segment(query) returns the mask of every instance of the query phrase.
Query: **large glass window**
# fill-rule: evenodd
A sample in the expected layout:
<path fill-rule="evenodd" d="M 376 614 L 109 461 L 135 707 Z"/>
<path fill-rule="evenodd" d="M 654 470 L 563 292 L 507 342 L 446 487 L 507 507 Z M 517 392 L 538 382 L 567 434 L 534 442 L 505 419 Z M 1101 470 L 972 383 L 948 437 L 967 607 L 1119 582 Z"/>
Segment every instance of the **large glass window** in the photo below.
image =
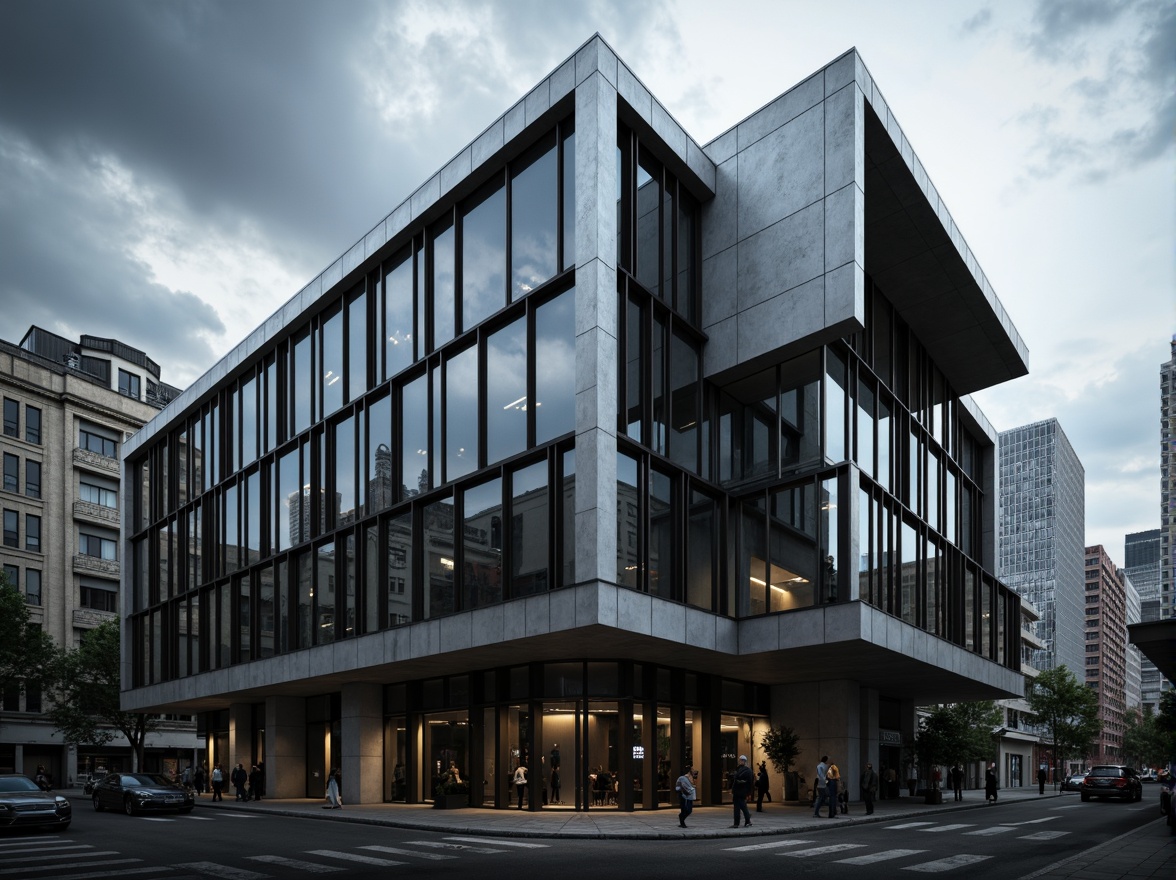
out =
<path fill-rule="evenodd" d="M 138 374 L 131 373 L 120 368 L 118 372 L 118 390 L 120 394 L 137 400 L 141 400 L 141 378 Z"/>
<path fill-rule="evenodd" d="M 527 415 L 531 408 L 527 391 L 527 323 L 524 315 L 511 324 L 489 336 L 486 349 L 486 392 L 487 464 L 493 463 L 523 451 L 527 448 Z M 547 368 L 543 364 L 536 372 L 541 375 Z"/>
<path fill-rule="evenodd" d="M 17 511 L 5 509 L 3 512 L 3 542 L 4 546 L 13 547 L 19 547 L 19 515 Z M 79 551 L 86 555 L 97 555 L 95 554 L 86 554 L 85 551 Z"/>
<path fill-rule="evenodd" d="M 661 167 L 643 147 L 638 154 L 636 189 L 635 245 L 636 249 L 635 272 L 637 280 L 651 292 L 660 295 L 661 222 L 659 209 L 662 201 Z"/>
<path fill-rule="evenodd" d="M 548 584 L 548 526 L 550 519 L 548 512 L 548 478 L 546 461 L 542 461 L 511 473 L 510 546 L 510 596 L 515 597 L 546 591 Z"/>
<path fill-rule="evenodd" d="M 562 457 L 562 482 L 561 491 L 562 495 L 561 522 L 562 539 L 561 544 L 563 577 L 560 586 L 567 586 L 575 583 L 575 536 L 576 532 L 575 511 L 575 450 L 570 450 Z"/>
<path fill-rule="evenodd" d="M 116 539 L 80 532 L 79 537 L 79 554 L 85 556 L 107 560 L 117 560 L 117 543 Z M 7 521 L 9 511 L 5 511 L 5 525 L 6 539 L 8 530 Z"/>
<path fill-rule="evenodd" d="M 322 415 L 328 415 L 336 411 L 343 403 L 343 378 L 344 374 L 343 355 L 343 318 L 341 308 L 337 305 L 327 313 L 322 323 L 318 373 L 321 378 Z"/>
<path fill-rule="evenodd" d="M 42 571 L 34 569 L 25 569 L 25 598 L 26 604 L 37 606 L 42 605 Z M 116 602 L 111 602 L 111 606 L 103 609 L 109 611 L 117 611 Z M 117 599 L 117 592 L 108 594 L 113 598 Z"/>
<path fill-rule="evenodd" d="M 443 498 L 425 507 L 423 511 L 424 543 L 426 550 L 426 573 L 427 583 L 424 612 L 426 618 L 436 618 L 456 611 L 454 568 L 455 564 L 454 545 L 454 511 L 452 498 Z"/>
<path fill-rule="evenodd" d="M 19 437 L 20 414 L 20 405 L 18 400 L 8 398 L 4 398 L 3 403 L 3 432 L 5 436 L 15 437 Z"/>
<path fill-rule="evenodd" d="M 311 421 L 311 391 L 315 386 L 312 380 L 311 367 L 311 346 L 309 329 L 305 329 L 295 336 L 291 351 L 289 380 L 287 384 L 290 402 L 290 411 L 293 416 L 292 434 L 296 435 L 309 428 Z"/>
<path fill-rule="evenodd" d="M 354 415 L 349 417 L 334 425 L 333 436 L 334 485 L 334 493 L 332 497 L 332 515 L 328 520 L 336 527 L 348 524 L 354 521 L 357 509 L 356 498 L 356 436 Z"/>
<path fill-rule="evenodd" d="M 717 557 L 716 544 L 719 536 L 716 499 L 692 489 L 687 537 L 686 603 L 710 611 L 715 610 L 714 595 L 715 574 Z"/>
<path fill-rule="evenodd" d="M 26 442 L 39 445 L 41 444 L 41 409 L 30 406 L 25 406 L 26 427 L 25 438 Z"/>
<path fill-rule="evenodd" d="M 3 453 L 3 491 L 8 492 L 15 493 L 19 492 L 19 456 L 9 453 Z"/>
<path fill-rule="evenodd" d="M 446 413 L 445 436 L 445 481 L 452 481 L 477 469 L 478 463 L 478 421 L 475 415 L 478 411 L 478 353 L 476 345 L 470 347 L 445 361 L 445 403 Z"/>
<path fill-rule="evenodd" d="M 432 254 L 432 305 L 433 326 L 432 349 L 439 348 L 455 336 L 455 255 L 454 230 L 451 221 L 446 221 L 443 225 L 434 230 L 431 238 Z"/>
<path fill-rule="evenodd" d="M 533 152 L 514 167 L 511 182 L 511 298 L 514 302 L 557 273 L 557 239 L 560 222 L 558 206 L 557 156 L 553 137 L 547 137 Z"/>
<path fill-rule="evenodd" d="M 826 363 L 827 375 L 825 385 L 825 456 L 827 460 L 836 463 L 846 459 L 846 447 L 845 430 L 846 426 L 847 378 L 845 361 L 837 352 L 826 349 Z"/>
<path fill-rule="evenodd" d="M 402 498 L 413 497 L 429 487 L 429 425 L 427 416 L 428 408 L 428 374 L 422 374 L 402 387 L 402 416 L 399 424 L 402 454 Z"/>
<path fill-rule="evenodd" d="M 355 400 L 368 390 L 368 328 L 367 297 L 364 289 L 361 285 L 351 292 L 346 299 L 347 340 L 348 340 L 347 400 Z"/>
<path fill-rule="evenodd" d="M 241 385 L 240 420 L 241 466 L 244 467 L 256 460 L 259 448 L 258 437 L 257 404 L 257 380 L 252 377 Z"/>
<path fill-rule="evenodd" d="M 574 267 L 576 262 L 575 240 L 575 132 L 570 132 L 564 136 L 563 147 L 563 269 Z"/>
<path fill-rule="evenodd" d="M 648 589 L 650 593 L 667 599 L 674 598 L 676 580 L 675 576 L 674 509 L 671 478 L 656 470 L 651 470 L 649 476 L 649 543 L 648 562 L 649 580 Z"/>
<path fill-rule="evenodd" d="M 26 526 L 25 549 L 29 551 L 39 553 L 41 549 L 41 517 L 33 514 L 26 514 Z"/>
<path fill-rule="evenodd" d="M 492 190 L 479 195 L 479 200 L 467 209 L 462 222 L 462 325 L 464 329 L 471 328 L 501 308 L 506 302 L 505 278 L 506 256 L 506 191 L 500 180 L 493 184 Z"/>
<path fill-rule="evenodd" d="M 336 606 L 339 601 L 336 584 L 336 572 L 335 543 L 329 542 L 318 546 L 315 551 L 315 562 L 316 576 L 314 588 L 316 627 L 314 644 L 326 644 L 332 642 L 341 635 L 337 630 Z"/>
<path fill-rule="evenodd" d="M 674 462 L 687 469 L 697 472 L 699 451 L 698 442 L 700 414 L 700 390 L 699 382 L 700 368 L 699 355 L 694 345 L 679 333 L 675 331 L 672 337 L 670 357 L 670 370 L 672 425 L 670 437 L 669 456 Z"/>
<path fill-rule="evenodd" d="M 641 581 L 641 560 L 638 478 L 638 464 L 636 459 L 618 452 L 617 464 L 617 583 L 623 587 L 637 588 Z"/>
<path fill-rule="evenodd" d="M 503 517 L 501 479 L 494 479 L 463 491 L 463 608 L 469 609 L 501 602 L 503 597 L 502 583 Z"/>
<path fill-rule="evenodd" d="M 116 489 L 82 481 L 79 486 L 79 500 L 113 509 L 118 507 L 118 493 Z"/>
<path fill-rule="evenodd" d="M 117 449 L 118 445 L 116 441 L 90 430 L 83 428 L 79 430 L 79 446 L 83 449 L 108 458 L 117 458 Z"/>
<path fill-rule="evenodd" d="M 387 626 L 395 626 L 410 622 L 412 618 L 412 593 L 411 589 L 413 566 L 413 537 L 411 512 L 406 512 L 388 520 L 387 547 L 388 556 L 387 611 Z"/>
<path fill-rule="evenodd" d="M 385 509 L 396 502 L 398 495 L 394 481 L 395 471 L 392 451 L 393 441 L 391 418 L 391 396 L 387 395 L 371 403 L 365 411 L 367 428 L 367 491 L 365 509 L 369 512 Z"/>
<path fill-rule="evenodd" d="M 384 293 L 384 349 L 385 355 L 384 378 L 391 378 L 414 362 L 413 328 L 414 306 L 413 262 L 411 248 L 406 248 L 385 266 Z"/>
<path fill-rule="evenodd" d="M 575 292 L 573 288 L 539 307 L 535 314 L 535 425 L 536 443 L 542 444 L 575 429 Z"/>

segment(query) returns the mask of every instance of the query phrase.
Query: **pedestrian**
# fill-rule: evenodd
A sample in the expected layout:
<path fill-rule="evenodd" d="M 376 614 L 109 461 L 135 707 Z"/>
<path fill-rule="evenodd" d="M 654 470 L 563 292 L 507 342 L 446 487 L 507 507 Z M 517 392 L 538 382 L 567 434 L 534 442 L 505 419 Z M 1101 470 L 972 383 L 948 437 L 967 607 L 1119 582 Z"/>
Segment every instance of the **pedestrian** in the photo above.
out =
<path fill-rule="evenodd" d="M 688 763 L 684 768 L 683 772 L 676 782 L 675 789 L 678 793 L 680 802 L 679 823 L 681 828 L 686 828 L 685 820 L 692 814 L 693 803 L 697 796 L 696 788 L 693 783 L 697 776 L 697 772 L 693 770 L 692 765 Z"/>
<path fill-rule="evenodd" d="M 560 772 L 558 767 L 553 767 L 551 774 L 551 779 L 550 783 L 552 803 L 558 804 L 563 802 L 561 801 L 560 782 Z"/>
<path fill-rule="evenodd" d="M 887 798 L 895 800 L 898 796 L 898 780 L 896 771 L 892 765 L 885 772 L 884 776 Z"/>
<path fill-rule="evenodd" d="M 525 790 L 527 786 L 527 769 L 525 765 L 520 763 L 514 772 L 513 781 L 516 788 L 518 803 L 518 809 L 522 810 Z"/>
<path fill-rule="evenodd" d="M 254 764 L 251 769 L 248 776 L 249 790 L 246 800 L 261 800 L 263 786 L 262 775 L 259 765 Z"/>
<path fill-rule="evenodd" d="M 766 762 L 761 762 L 756 777 L 757 803 L 756 812 L 762 812 L 762 805 L 765 798 L 770 802 L 771 800 L 769 788 L 770 788 L 770 782 L 766 767 Z"/>
<path fill-rule="evenodd" d="M 191 790 L 192 786 L 192 769 L 190 764 L 184 768 L 181 777 L 181 782 L 183 787 L 187 790 Z"/>
<path fill-rule="evenodd" d="M 741 813 L 743 818 L 743 827 L 751 827 L 750 814 L 747 805 L 747 799 L 752 792 L 754 784 L 754 776 L 747 763 L 748 759 L 745 755 L 739 755 L 738 766 L 734 773 L 732 787 L 734 822 L 732 827 L 739 827 L 739 821 Z"/>
<path fill-rule="evenodd" d="M 197 795 L 202 796 L 206 789 L 207 779 L 207 775 L 204 763 L 197 766 L 193 774 L 193 780 Z"/>
<path fill-rule="evenodd" d="M 828 765 L 828 755 L 823 755 L 816 769 L 816 780 L 814 784 L 814 817 L 819 817 L 822 805 L 828 801 L 827 775 Z M 829 802 L 830 818 L 834 815 L 835 804 Z"/>
<path fill-rule="evenodd" d="M 216 762 L 211 773 L 212 801 L 223 801 L 223 797 L 222 792 L 225 780 L 221 765 Z"/>
<path fill-rule="evenodd" d="M 871 815 L 874 811 L 874 801 L 879 782 L 878 775 L 872 768 L 872 763 L 867 762 L 866 767 L 861 776 L 861 786 L 862 798 L 865 805 L 865 810 L 867 815 Z"/>
<path fill-rule="evenodd" d="M 235 801 L 248 801 L 246 793 L 246 786 L 248 779 L 248 774 L 242 763 L 238 763 L 232 771 L 230 775 L 230 780 L 235 790 Z"/>
<path fill-rule="evenodd" d="M 831 817 L 835 817 L 838 812 L 848 813 L 848 800 L 847 795 L 842 802 L 843 792 L 839 791 L 840 777 L 839 769 L 835 763 L 829 762 L 826 773 L 827 784 L 829 792 L 828 796 L 830 805 Z"/>
<path fill-rule="evenodd" d="M 339 771 L 333 768 L 330 773 L 326 790 L 326 798 L 327 802 L 322 809 L 339 809 L 342 805 L 340 791 Z"/>
<path fill-rule="evenodd" d="M 1038 771 L 1039 795 L 1043 795 L 1045 792 L 1045 787 L 1047 779 L 1047 772 L 1045 767 L 1043 764 Z"/>
<path fill-rule="evenodd" d="M 953 790 L 955 801 L 962 801 L 962 794 L 964 774 L 958 763 L 949 770 L 949 782 Z"/>
<path fill-rule="evenodd" d="M 987 803 L 996 803 L 997 799 L 997 775 L 994 763 L 990 762 L 987 768 L 985 776 L 985 790 Z"/>

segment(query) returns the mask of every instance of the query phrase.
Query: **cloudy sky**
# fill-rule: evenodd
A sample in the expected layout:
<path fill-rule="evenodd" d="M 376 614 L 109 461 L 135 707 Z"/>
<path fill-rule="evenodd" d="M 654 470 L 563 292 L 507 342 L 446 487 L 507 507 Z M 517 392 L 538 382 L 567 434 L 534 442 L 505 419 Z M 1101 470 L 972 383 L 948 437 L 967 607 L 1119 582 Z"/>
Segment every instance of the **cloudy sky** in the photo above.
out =
<path fill-rule="evenodd" d="M 1159 372 L 1176 328 L 1176 5 L 1167 0 L 901 0 L 882 2 L 764 0 L 516 2 L 168 2 L 4 0 L 0 4 L 0 337 L 16 343 L 33 323 L 74 339 L 83 333 L 118 337 L 159 361 L 169 384 L 186 386 L 352 244 L 592 34 L 599 31 L 693 137 L 703 144 L 849 48 L 856 45 L 1030 350 L 1030 375 L 976 396 L 997 430 L 1056 416 L 1086 467 L 1087 543 L 1103 543 L 1121 565 L 1124 533 L 1159 527 Z"/>

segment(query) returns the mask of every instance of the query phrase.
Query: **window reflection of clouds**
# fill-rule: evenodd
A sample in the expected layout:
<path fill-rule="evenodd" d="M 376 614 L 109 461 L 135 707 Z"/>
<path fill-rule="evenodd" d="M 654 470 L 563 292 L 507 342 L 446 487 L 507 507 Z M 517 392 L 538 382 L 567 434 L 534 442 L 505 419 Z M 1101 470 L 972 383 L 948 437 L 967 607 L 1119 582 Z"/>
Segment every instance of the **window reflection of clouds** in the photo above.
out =
<path fill-rule="evenodd" d="M 527 396 L 527 345 L 525 316 L 490 336 L 487 342 L 487 402 L 486 409 L 487 431 L 487 462 L 492 463 L 524 450 L 526 446 L 527 414 L 530 402 Z"/>
<path fill-rule="evenodd" d="M 455 333 L 455 248 L 453 226 L 449 227 L 436 235 L 433 242 L 433 347 L 437 348 L 453 338 Z"/>
<path fill-rule="evenodd" d="M 556 150 L 553 145 L 551 149 L 515 175 L 512 181 L 511 200 L 512 260 L 512 300 L 516 300 L 556 273 L 558 216 Z"/>
<path fill-rule="evenodd" d="M 505 299 L 505 189 L 501 187 L 470 211 L 463 219 L 462 270 L 463 298 L 462 328 L 468 329 L 495 312 L 504 305 Z"/>
<path fill-rule="evenodd" d="M 413 265 L 410 252 L 406 249 L 392 269 L 388 273 L 385 280 L 385 355 L 386 359 L 385 378 L 390 378 L 414 362 L 413 338 Z"/>
<path fill-rule="evenodd" d="M 542 443 L 574 429 L 575 425 L 574 405 L 575 401 L 575 292 L 573 288 L 537 309 L 535 325 L 536 400 L 535 417 L 537 443 Z"/>
<path fill-rule="evenodd" d="M 445 395 L 446 419 L 445 457 L 446 465 L 445 480 L 450 481 L 473 471 L 477 468 L 478 452 L 477 421 L 478 361 L 476 347 L 471 347 L 446 362 Z"/>

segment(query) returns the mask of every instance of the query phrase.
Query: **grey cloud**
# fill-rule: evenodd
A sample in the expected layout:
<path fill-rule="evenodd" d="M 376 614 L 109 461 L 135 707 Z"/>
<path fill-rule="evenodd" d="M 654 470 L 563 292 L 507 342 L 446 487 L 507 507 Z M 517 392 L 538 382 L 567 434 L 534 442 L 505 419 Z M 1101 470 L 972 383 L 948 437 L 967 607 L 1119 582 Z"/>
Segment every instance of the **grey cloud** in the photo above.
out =
<path fill-rule="evenodd" d="M 985 30 L 992 23 L 993 15 L 991 8 L 985 6 L 963 22 L 961 26 L 962 33 L 971 34 Z"/>
<path fill-rule="evenodd" d="M 1035 28 L 1027 37 L 1030 46 L 1039 53 L 1051 59 L 1056 59 L 1065 54 L 1084 50 L 1080 39 L 1090 32 L 1106 26 L 1119 17 L 1131 4 L 1126 0 L 1040 0 L 1031 18 Z"/>

